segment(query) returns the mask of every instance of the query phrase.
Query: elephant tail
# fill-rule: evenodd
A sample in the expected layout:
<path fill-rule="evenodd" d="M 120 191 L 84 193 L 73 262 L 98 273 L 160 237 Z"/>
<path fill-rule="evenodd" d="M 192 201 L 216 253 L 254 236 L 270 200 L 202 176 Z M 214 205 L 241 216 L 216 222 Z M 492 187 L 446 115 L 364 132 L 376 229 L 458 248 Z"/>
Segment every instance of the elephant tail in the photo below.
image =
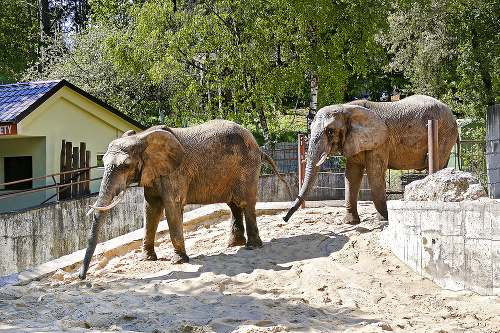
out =
<path fill-rule="evenodd" d="M 289 197 L 292 199 L 293 197 L 292 193 L 288 184 L 282 177 L 279 173 L 278 169 L 277 168 L 273 159 L 269 156 L 263 152 L 261 152 L 261 155 L 262 161 L 266 161 L 269 165 L 270 164 L 278 178 L 285 184 L 288 192 Z"/>

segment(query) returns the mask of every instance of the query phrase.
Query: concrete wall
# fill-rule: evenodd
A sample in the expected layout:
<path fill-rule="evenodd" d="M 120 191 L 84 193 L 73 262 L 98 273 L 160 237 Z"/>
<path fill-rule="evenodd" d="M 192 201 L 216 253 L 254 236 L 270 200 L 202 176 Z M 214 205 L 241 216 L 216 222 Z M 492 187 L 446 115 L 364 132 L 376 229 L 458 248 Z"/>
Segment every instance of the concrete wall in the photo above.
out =
<path fill-rule="evenodd" d="M 94 203 L 96 196 L 91 196 L 80 199 L 68 200 L 29 210 L 15 213 L 0 215 L 0 276 L 6 275 L 18 272 L 86 247 L 88 238 L 90 234 L 91 217 L 85 216 L 89 204 Z M 122 201 L 116 208 L 109 211 L 100 235 L 100 241 L 111 239 L 142 227 L 143 221 L 143 188 L 128 188 Z"/>
<path fill-rule="evenodd" d="M 500 296 L 500 200 L 481 200 L 479 201 L 445 202 L 429 201 L 388 201 L 389 219 L 388 236 L 394 254 L 407 265 L 418 273 L 430 279 L 443 288 L 454 290 L 471 290 L 483 295 L 495 295 Z"/>

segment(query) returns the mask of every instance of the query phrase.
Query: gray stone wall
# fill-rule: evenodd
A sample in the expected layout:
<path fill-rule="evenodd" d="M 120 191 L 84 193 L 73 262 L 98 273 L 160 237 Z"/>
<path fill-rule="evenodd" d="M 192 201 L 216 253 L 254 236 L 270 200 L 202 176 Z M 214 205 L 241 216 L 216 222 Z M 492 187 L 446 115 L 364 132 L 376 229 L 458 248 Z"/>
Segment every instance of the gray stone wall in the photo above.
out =
<path fill-rule="evenodd" d="M 86 247 L 92 221 L 90 216 L 85 216 L 89 205 L 95 203 L 96 195 L 83 198 L 64 201 L 24 211 L 0 215 L 0 276 L 15 273 Z M 128 188 L 121 203 L 116 208 L 109 211 L 100 234 L 100 241 L 107 240 L 127 233 L 142 227 L 143 221 L 143 188 Z"/>
<path fill-rule="evenodd" d="M 483 295 L 493 295 L 500 296 L 500 200 L 483 199 L 482 200 L 453 202 L 427 201 L 388 201 L 389 218 L 388 239 L 394 253 L 397 257 L 416 272 L 430 279 L 443 288 L 454 290 L 471 290 Z"/>

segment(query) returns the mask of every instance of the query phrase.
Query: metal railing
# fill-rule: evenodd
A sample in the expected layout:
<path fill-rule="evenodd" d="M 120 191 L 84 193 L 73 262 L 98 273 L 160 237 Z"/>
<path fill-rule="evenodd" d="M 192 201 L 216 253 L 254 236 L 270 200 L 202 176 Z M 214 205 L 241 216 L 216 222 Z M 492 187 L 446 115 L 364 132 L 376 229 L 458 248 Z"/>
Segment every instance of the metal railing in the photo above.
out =
<path fill-rule="evenodd" d="M 455 169 L 470 172 L 485 186 L 487 182 L 486 171 L 486 145 L 485 141 L 481 141 L 461 140 L 459 150 L 457 144 L 450 157 L 450 166 L 454 166 Z M 299 179 L 303 179 L 305 163 L 305 159 L 307 147 L 306 143 L 307 139 L 303 136 L 299 135 L 299 141 L 292 147 L 264 151 L 274 159 L 280 172 L 299 172 Z M 387 195 L 401 196 L 404 191 L 404 186 L 414 180 L 421 179 L 428 175 L 428 171 L 402 170 L 388 170 L 386 177 L 386 189 Z M 346 164 L 342 156 L 332 156 L 323 164 L 320 173 L 328 173 L 334 175 L 344 175 L 342 166 Z M 339 190 L 344 190 L 344 187 L 333 187 L 315 186 L 314 189 Z M 273 173 L 272 169 L 264 164 L 262 174 Z M 368 186 L 360 190 L 363 191 L 369 191 Z"/>
<path fill-rule="evenodd" d="M 487 183 L 486 147 L 486 141 L 462 140 L 460 143 L 460 149 L 454 151 L 451 156 L 454 160 L 454 168 L 460 170 L 472 173 L 481 183 L 485 187 Z"/>
<path fill-rule="evenodd" d="M 101 180 L 103 177 L 81 180 L 77 180 L 82 174 L 89 173 L 91 169 L 97 168 L 97 166 L 93 167 L 83 168 L 54 174 L 36 177 L 0 184 L 0 188 L 5 188 L 6 186 L 24 183 L 47 178 L 52 178 L 54 184 L 31 188 L 25 189 L 13 190 L 10 192 L 0 194 L 0 200 L 16 197 L 48 190 L 56 189 L 56 193 L 42 202 L 41 205 L 56 197 L 59 202 L 61 192 L 70 191 L 75 186 L 86 183 L 90 184 L 91 181 Z M 68 174 L 73 174 L 70 179 L 70 182 L 60 183 L 56 182 L 56 176 L 67 175 Z M 79 195 L 85 194 L 80 191 Z"/>

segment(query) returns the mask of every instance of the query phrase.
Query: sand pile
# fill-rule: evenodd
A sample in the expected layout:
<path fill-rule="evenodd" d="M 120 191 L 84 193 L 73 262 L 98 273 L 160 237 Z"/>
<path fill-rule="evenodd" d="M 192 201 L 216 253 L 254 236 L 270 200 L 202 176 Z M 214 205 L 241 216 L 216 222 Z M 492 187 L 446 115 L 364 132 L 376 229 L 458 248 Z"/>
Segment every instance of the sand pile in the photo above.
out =
<path fill-rule="evenodd" d="M 94 258 L 87 280 L 79 281 L 76 270 L 66 272 L 60 271 L 49 278 L 23 286 L 6 286 L 0 289 L 0 331 L 15 332 L 112 332 L 116 331 L 137 332 L 272 332 L 291 331 L 314 332 L 334 331 L 347 332 L 383 332 L 388 331 L 413 332 L 500 332 L 500 298 L 484 297 L 471 292 L 454 292 L 444 290 L 410 270 L 393 255 L 385 241 L 384 230 L 388 224 L 375 221 L 375 209 L 371 203 L 360 203 L 361 225 L 355 226 L 342 224 L 343 209 L 340 202 L 336 207 L 311 208 L 298 211 L 288 223 L 283 223 L 282 214 L 257 217 L 264 248 L 253 250 L 226 248 L 228 221 L 202 227 L 186 234 L 186 247 L 191 259 L 189 264 L 173 265 L 167 260 L 147 262 L 137 260 L 138 249 L 112 258 Z M 168 257 L 174 252 L 167 236 L 157 240 L 159 258 Z"/>

